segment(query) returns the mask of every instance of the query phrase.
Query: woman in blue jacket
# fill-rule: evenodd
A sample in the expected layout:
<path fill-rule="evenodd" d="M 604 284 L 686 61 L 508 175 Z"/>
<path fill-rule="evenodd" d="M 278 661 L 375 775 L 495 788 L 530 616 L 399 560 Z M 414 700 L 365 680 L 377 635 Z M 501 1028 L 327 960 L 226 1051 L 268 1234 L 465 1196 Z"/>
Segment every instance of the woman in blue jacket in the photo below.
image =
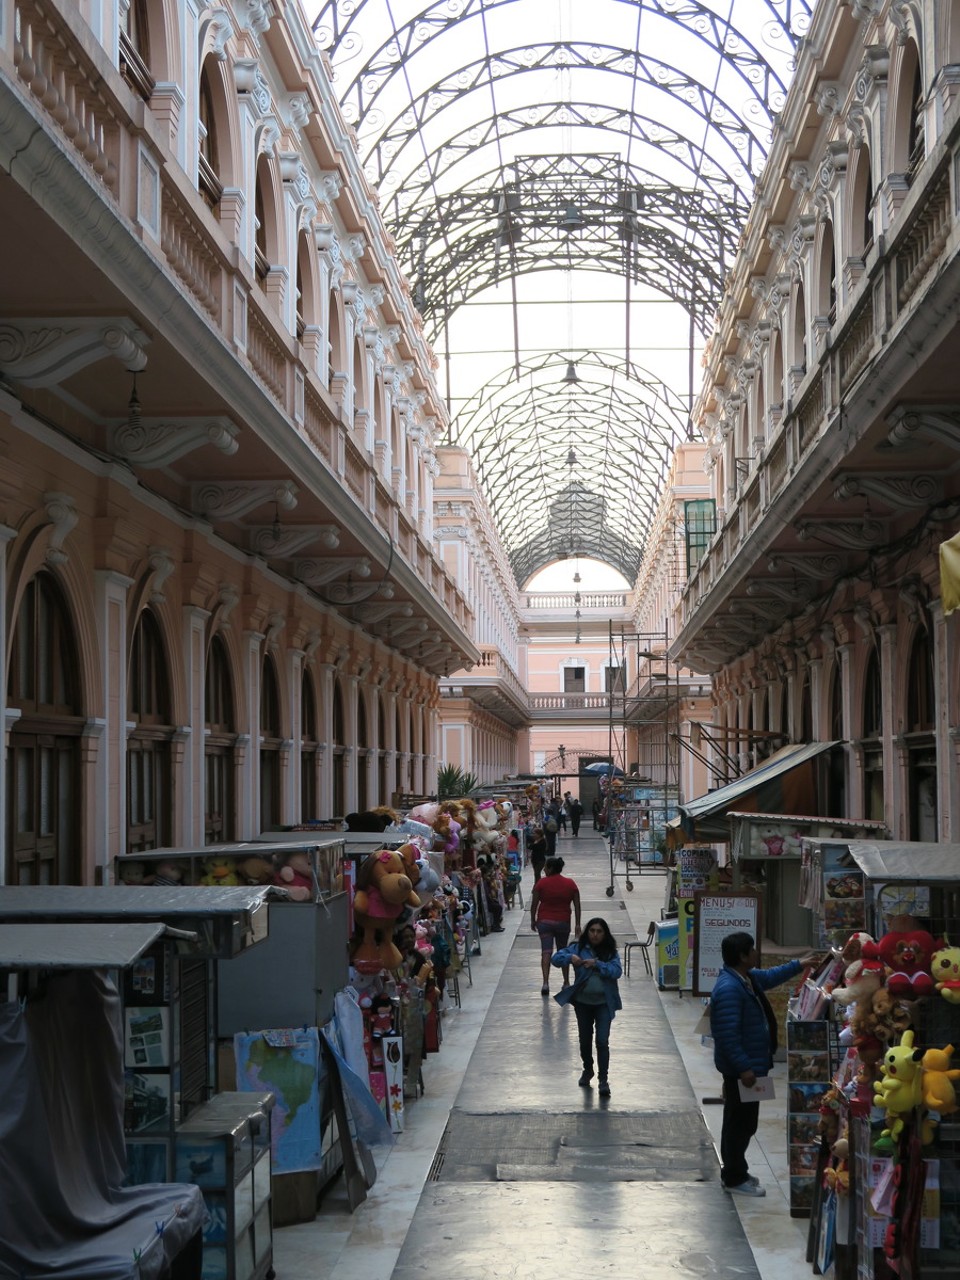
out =
<path fill-rule="evenodd" d="M 815 962 L 816 956 L 808 955 L 767 970 L 755 969 L 758 957 L 753 937 L 744 931 L 723 938 L 721 948 L 724 965 L 715 982 L 710 999 L 710 1021 L 716 1067 L 723 1077 L 724 1106 L 720 1148 L 722 1185 L 729 1192 L 757 1197 L 766 1195 L 756 1178 L 749 1174 L 746 1151 L 758 1125 L 760 1101 L 746 1101 L 741 1098 L 739 1085 L 751 1088 L 758 1078 L 769 1074 L 776 1048 L 776 1021 L 765 992 L 799 974 L 806 965 Z"/>
<path fill-rule="evenodd" d="M 594 1075 L 593 1044 L 595 1036 L 599 1075 L 598 1095 L 607 1099 L 611 1093 L 608 1080 L 610 1027 L 615 1014 L 622 1006 L 618 985 L 622 968 L 615 940 L 605 920 L 594 918 L 587 922 L 576 942 L 552 955 L 552 964 L 557 967 L 572 966 L 575 976 L 574 984 L 562 988 L 554 999 L 561 1005 L 572 1004 L 577 1018 L 580 1051 L 583 1067 L 578 1083 L 582 1087 L 588 1087 Z"/>

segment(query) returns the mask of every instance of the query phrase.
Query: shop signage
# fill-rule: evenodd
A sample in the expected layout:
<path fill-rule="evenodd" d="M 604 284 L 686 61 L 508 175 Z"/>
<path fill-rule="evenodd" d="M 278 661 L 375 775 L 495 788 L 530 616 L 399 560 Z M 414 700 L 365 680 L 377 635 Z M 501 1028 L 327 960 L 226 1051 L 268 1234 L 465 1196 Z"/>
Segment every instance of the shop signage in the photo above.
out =
<path fill-rule="evenodd" d="M 695 996 L 710 995 L 716 978 L 723 966 L 721 944 L 724 937 L 735 932 L 747 932 L 753 936 L 759 948 L 760 928 L 760 895 L 751 891 L 738 893 L 702 891 L 694 895 L 694 922 L 693 989 Z"/>

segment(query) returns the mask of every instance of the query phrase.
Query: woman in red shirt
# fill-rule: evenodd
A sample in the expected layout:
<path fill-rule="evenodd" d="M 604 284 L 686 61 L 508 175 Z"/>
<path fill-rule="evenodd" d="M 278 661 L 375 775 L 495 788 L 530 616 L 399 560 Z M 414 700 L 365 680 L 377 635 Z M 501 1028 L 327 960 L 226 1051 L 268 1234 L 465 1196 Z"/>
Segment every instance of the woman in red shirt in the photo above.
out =
<path fill-rule="evenodd" d="M 552 952 L 566 947 L 570 933 L 570 915 L 572 906 L 575 914 L 574 929 L 576 938 L 580 935 L 581 909 L 579 889 L 574 879 L 561 875 L 565 861 L 559 857 L 550 857 L 546 862 L 544 875 L 534 885 L 531 898 L 531 929 L 539 934 L 541 942 L 542 996 L 549 996 L 549 975 Z M 564 987 L 569 985 L 569 964 L 563 966 Z"/>

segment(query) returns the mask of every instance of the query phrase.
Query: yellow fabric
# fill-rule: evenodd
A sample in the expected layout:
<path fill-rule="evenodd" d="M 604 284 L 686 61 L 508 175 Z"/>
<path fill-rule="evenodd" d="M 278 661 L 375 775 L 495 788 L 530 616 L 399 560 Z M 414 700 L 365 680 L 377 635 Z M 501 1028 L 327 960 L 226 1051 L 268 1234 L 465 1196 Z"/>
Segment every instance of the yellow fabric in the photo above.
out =
<path fill-rule="evenodd" d="M 944 616 L 948 615 L 960 607 L 960 532 L 939 546 L 940 563 L 941 597 Z"/>

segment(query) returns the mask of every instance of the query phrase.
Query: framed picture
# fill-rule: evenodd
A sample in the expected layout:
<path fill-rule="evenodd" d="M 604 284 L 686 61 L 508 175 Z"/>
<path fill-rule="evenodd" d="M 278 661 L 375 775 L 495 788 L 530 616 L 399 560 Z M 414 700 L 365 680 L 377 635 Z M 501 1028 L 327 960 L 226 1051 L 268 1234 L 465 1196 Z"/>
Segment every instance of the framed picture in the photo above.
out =
<path fill-rule="evenodd" d="M 170 1046 L 169 1042 L 170 1010 L 166 1005 L 128 1007 L 125 1012 L 125 1067 L 148 1070 L 170 1065 Z"/>
<path fill-rule="evenodd" d="M 134 1070 L 126 1070 L 125 1075 L 124 1125 L 126 1133 L 133 1134 L 154 1130 L 159 1132 L 169 1130 L 172 1124 L 172 1098 L 171 1079 L 169 1073 L 147 1073 Z"/>

